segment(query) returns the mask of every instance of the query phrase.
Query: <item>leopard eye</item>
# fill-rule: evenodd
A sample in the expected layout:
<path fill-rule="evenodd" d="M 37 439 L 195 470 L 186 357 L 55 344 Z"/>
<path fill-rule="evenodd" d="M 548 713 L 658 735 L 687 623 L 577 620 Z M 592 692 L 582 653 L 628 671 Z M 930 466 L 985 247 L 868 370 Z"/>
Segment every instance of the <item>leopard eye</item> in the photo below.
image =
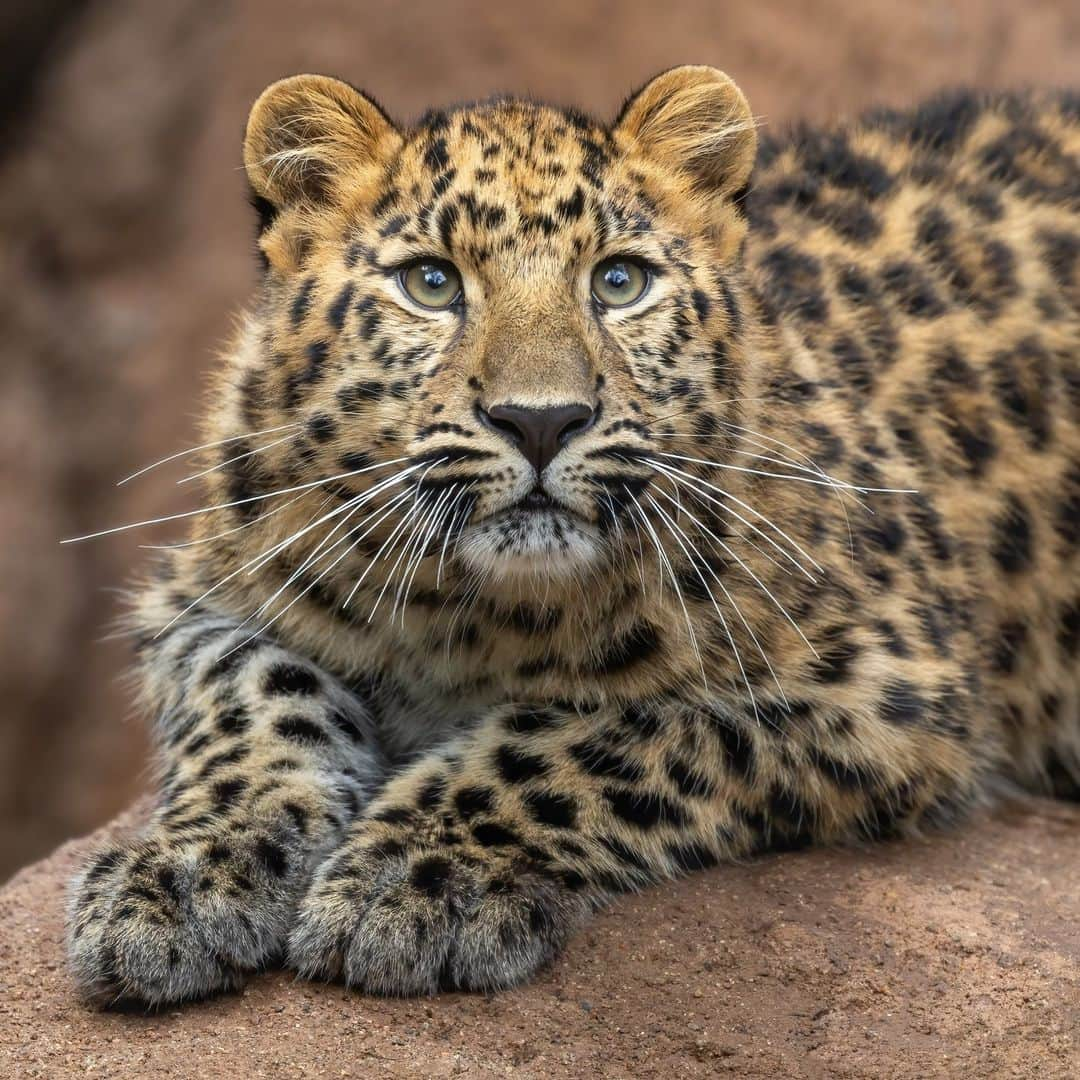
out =
<path fill-rule="evenodd" d="M 416 262 L 402 269 L 399 274 L 399 282 L 405 294 L 421 306 L 432 309 L 446 309 L 462 295 L 462 284 L 460 275 L 452 264 L 445 260 L 425 259 Z"/>
<path fill-rule="evenodd" d="M 602 261 L 593 271 L 591 286 L 594 297 L 607 307 L 624 307 L 634 303 L 644 295 L 650 280 L 649 272 L 638 263 L 629 259 L 616 257 Z"/>

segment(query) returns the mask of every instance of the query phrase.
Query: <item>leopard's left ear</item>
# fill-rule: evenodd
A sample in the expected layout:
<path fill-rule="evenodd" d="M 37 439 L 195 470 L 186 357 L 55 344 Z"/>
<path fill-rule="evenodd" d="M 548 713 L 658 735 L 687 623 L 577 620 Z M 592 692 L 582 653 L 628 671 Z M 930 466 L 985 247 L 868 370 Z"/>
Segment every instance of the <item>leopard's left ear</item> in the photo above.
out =
<path fill-rule="evenodd" d="M 681 66 L 659 74 L 625 103 L 614 130 L 635 143 L 646 156 L 691 175 L 695 187 L 722 196 L 732 194 L 744 186 L 753 168 L 757 141 L 754 119 L 745 96 L 729 76 L 709 66 Z"/>

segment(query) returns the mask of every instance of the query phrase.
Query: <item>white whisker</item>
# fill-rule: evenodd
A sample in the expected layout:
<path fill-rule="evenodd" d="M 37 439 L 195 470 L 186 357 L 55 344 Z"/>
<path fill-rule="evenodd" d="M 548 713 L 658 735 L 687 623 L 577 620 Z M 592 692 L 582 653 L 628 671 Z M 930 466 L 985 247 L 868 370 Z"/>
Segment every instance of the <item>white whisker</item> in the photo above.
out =
<path fill-rule="evenodd" d="M 456 491 L 458 486 L 455 482 L 440 497 L 433 508 L 430 516 L 431 522 L 427 531 L 420 541 L 410 567 L 403 574 L 402 587 L 395 598 L 394 611 L 401 604 L 401 621 L 403 628 L 409 593 L 419 568 L 427 554 L 427 550 L 432 538 L 442 525 L 455 499 L 447 497 Z M 446 498 L 448 503 L 440 509 L 439 504 Z"/>
<path fill-rule="evenodd" d="M 382 462 L 267 493 L 205 507 L 190 511 L 145 520 L 63 540 L 59 543 L 66 544 L 80 542 L 134 529 L 184 519 L 219 510 L 226 509 L 317 487 L 408 460 L 407 456 L 385 462 Z"/>
<path fill-rule="evenodd" d="M 819 653 L 800 628 L 798 624 L 783 605 L 742 558 L 721 538 L 691 512 L 687 510 L 687 517 L 695 524 L 727 554 L 732 558 L 765 594 L 795 630 L 811 652 L 816 658 L 820 658 Z"/>
<path fill-rule="evenodd" d="M 727 621 L 698 566 L 698 560 L 708 568 L 708 564 L 687 536 L 686 539 L 697 558 L 693 557 L 683 542 L 684 532 L 659 505 L 647 491 L 646 496 L 670 531 L 683 551 L 702 584 L 721 622 L 722 628 L 729 641 L 756 717 L 759 716 L 756 700 L 744 666 L 739 650 Z M 757 646 L 771 672 L 782 697 L 786 701 L 783 691 L 776 676 L 755 635 L 728 591 L 717 575 L 713 575 Z"/>
<path fill-rule="evenodd" d="M 140 549 L 147 550 L 175 550 L 197 546 L 215 541 L 252 527 L 281 512 L 301 499 L 305 498 L 310 492 L 303 492 L 290 499 L 282 505 L 260 515 L 252 520 L 210 536 L 192 540 L 167 544 L 139 544 Z"/>
<path fill-rule="evenodd" d="M 178 451 L 154 462 L 134 472 L 117 482 L 118 487 L 150 471 L 177 459 L 205 450 L 239 441 L 245 439 L 301 427 L 297 422 L 234 436 Z"/>
<path fill-rule="evenodd" d="M 264 633 L 296 604 L 305 597 L 347 557 L 353 552 L 360 542 L 384 520 L 396 507 L 398 503 L 408 497 L 409 492 L 400 492 L 384 506 L 371 513 L 380 514 L 375 522 L 371 522 L 371 514 L 367 515 L 362 522 L 343 537 L 332 547 L 324 551 L 321 558 L 354 535 L 358 530 L 365 529 L 337 557 L 325 567 L 293 598 L 280 610 L 249 636 L 218 658 L 218 662 Z M 292 575 L 256 613 L 244 620 L 240 627 L 248 624 L 262 612 L 268 609 L 275 599 L 282 594 L 290 583 L 297 579 L 303 568 Z"/>
<path fill-rule="evenodd" d="M 753 507 L 722 489 L 683 470 L 648 459 L 644 460 L 663 474 L 674 474 L 682 478 L 691 486 L 699 485 L 734 503 L 764 522 L 791 545 L 818 572 L 824 574 L 824 568 L 791 537 L 767 517 Z M 705 494 L 706 498 L 720 507 L 728 514 L 745 525 L 794 565 L 805 576 L 813 582 L 816 578 L 788 551 L 779 545 L 764 531 L 712 495 Z"/>
<path fill-rule="evenodd" d="M 460 499 L 466 495 L 470 485 L 466 485 L 454 500 L 454 515 L 446 531 L 437 567 L 435 588 L 437 592 L 440 589 L 444 564 L 448 546 L 451 538 L 457 528 L 457 512 L 456 505 Z"/>
<path fill-rule="evenodd" d="M 224 468 L 231 464 L 278 446 L 295 438 L 295 434 L 291 434 L 228 459 L 220 463 L 184 477 L 176 482 L 178 485 L 185 484 Z"/>
<path fill-rule="evenodd" d="M 695 457 L 664 452 L 658 452 L 659 456 L 702 465 L 777 479 L 785 479 L 798 482 L 857 492 L 864 494 L 875 493 L 900 494 L 918 494 L 915 489 L 872 488 L 851 484 L 831 478 L 817 479 L 789 474 L 781 474 L 755 469 L 742 467 L 720 462 L 715 462 Z"/>
<path fill-rule="evenodd" d="M 657 535 L 655 530 L 637 499 L 632 494 L 630 497 L 640 516 L 641 520 L 652 539 L 659 559 L 663 567 L 667 572 L 679 603 L 682 609 L 688 632 L 689 640 L 699 665 L 705 689 L 708 690 L 708 682 L 702 655 L 699 648 L 695 631 L 679 584 L 673 568 L 665 550 Z"/>
<path fill-rule="evenodd" d="M 229 573 L 169 620 L 154 637 L 159 637 L 170 629 L 173 625 L 229 581 L 246 571 L 253 573 L 282 550 L 319 525 L 340 514 L 351 512 L 361 499 L 376 489 L 371 490 L 354 497 L 339 507 L 305 526 Z M 397 480 L 420 466 L 413 466 L 389 479 Z"/>

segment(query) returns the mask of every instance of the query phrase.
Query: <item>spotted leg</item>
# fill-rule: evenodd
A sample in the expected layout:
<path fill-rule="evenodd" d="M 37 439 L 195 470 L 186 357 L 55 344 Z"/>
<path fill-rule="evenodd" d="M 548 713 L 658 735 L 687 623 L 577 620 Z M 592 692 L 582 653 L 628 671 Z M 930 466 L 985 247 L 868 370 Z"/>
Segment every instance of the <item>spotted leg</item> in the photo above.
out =
<path fill-rule="evenodd" d="M 499 710 L 470 735 L 423 758 L 393 780 L 353 825 L 343 845 L 317 870 L 290 937 L 290 962 L 304 975 L 336 979 L 379 994 L 424 994 L 448 987 L 489 990 L 516 984 L 553 957 L 595 906 L 622 890 L 772 846 L 885 832 L 970 798 L 977 760 L 959 737 L 946 731 L 882 724 L 856 738 L 829 719 L 806 714 L 783 740 L 746 716 L 675 707 L 600 709 L 586 714 L 562 708 Z M 880 760 L 868 758 L 868 745 L 881 748 Z"/>
<path fill-rule="evenodd" d="M 339 841 L 355 813 L 369 800 L 384 771 L 361 702 L 317 668 L 267 640 L 258 639 L 231 651 L 246 635 L 226 619 L 204 616 L 189 621 L 145 651 L 145 681 L 161 712 L 158 733 L 164 772 L 159 803 L 143 833 L 96 854 L 74 880 L 69 901 L 69 949 L 77 983 L 88 998 L 102 1004 L 129 999 L 153 1005 L 199 997 L 238 985 L 244 974 L 281 955 L 291 917 L 316 861 Z"/>

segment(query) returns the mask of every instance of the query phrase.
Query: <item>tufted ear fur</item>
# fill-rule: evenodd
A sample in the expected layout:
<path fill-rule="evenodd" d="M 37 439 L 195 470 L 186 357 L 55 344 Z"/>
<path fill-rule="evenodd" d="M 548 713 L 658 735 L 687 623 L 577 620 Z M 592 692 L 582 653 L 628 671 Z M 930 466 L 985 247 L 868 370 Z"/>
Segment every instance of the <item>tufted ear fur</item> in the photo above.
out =
<path fill-rule="evenodd" d="M 263 200 L 274 211 L 300 203 L 318 204 L 333 201 L 336 195 L 348 190 L 351 180 L 393 151 L 401 137 L 377 104 L 346 83 L 329 77 L 309 74 L 287 78 L 271 84 L 256 101 L 249 116 L 244 142 L 244 163 L 256 200 Z"/>
<path fill-rule="evenodd" d="M 681 66 L 659 74 L 626 102 L 614 130 L 637 145 L 648 157 L 690 174 L 696 188 L 728 197 L 744 186 L 753 167 L 757 142 L 754 120 L 745 96 L 727 74 L 707 66 Z"/>

